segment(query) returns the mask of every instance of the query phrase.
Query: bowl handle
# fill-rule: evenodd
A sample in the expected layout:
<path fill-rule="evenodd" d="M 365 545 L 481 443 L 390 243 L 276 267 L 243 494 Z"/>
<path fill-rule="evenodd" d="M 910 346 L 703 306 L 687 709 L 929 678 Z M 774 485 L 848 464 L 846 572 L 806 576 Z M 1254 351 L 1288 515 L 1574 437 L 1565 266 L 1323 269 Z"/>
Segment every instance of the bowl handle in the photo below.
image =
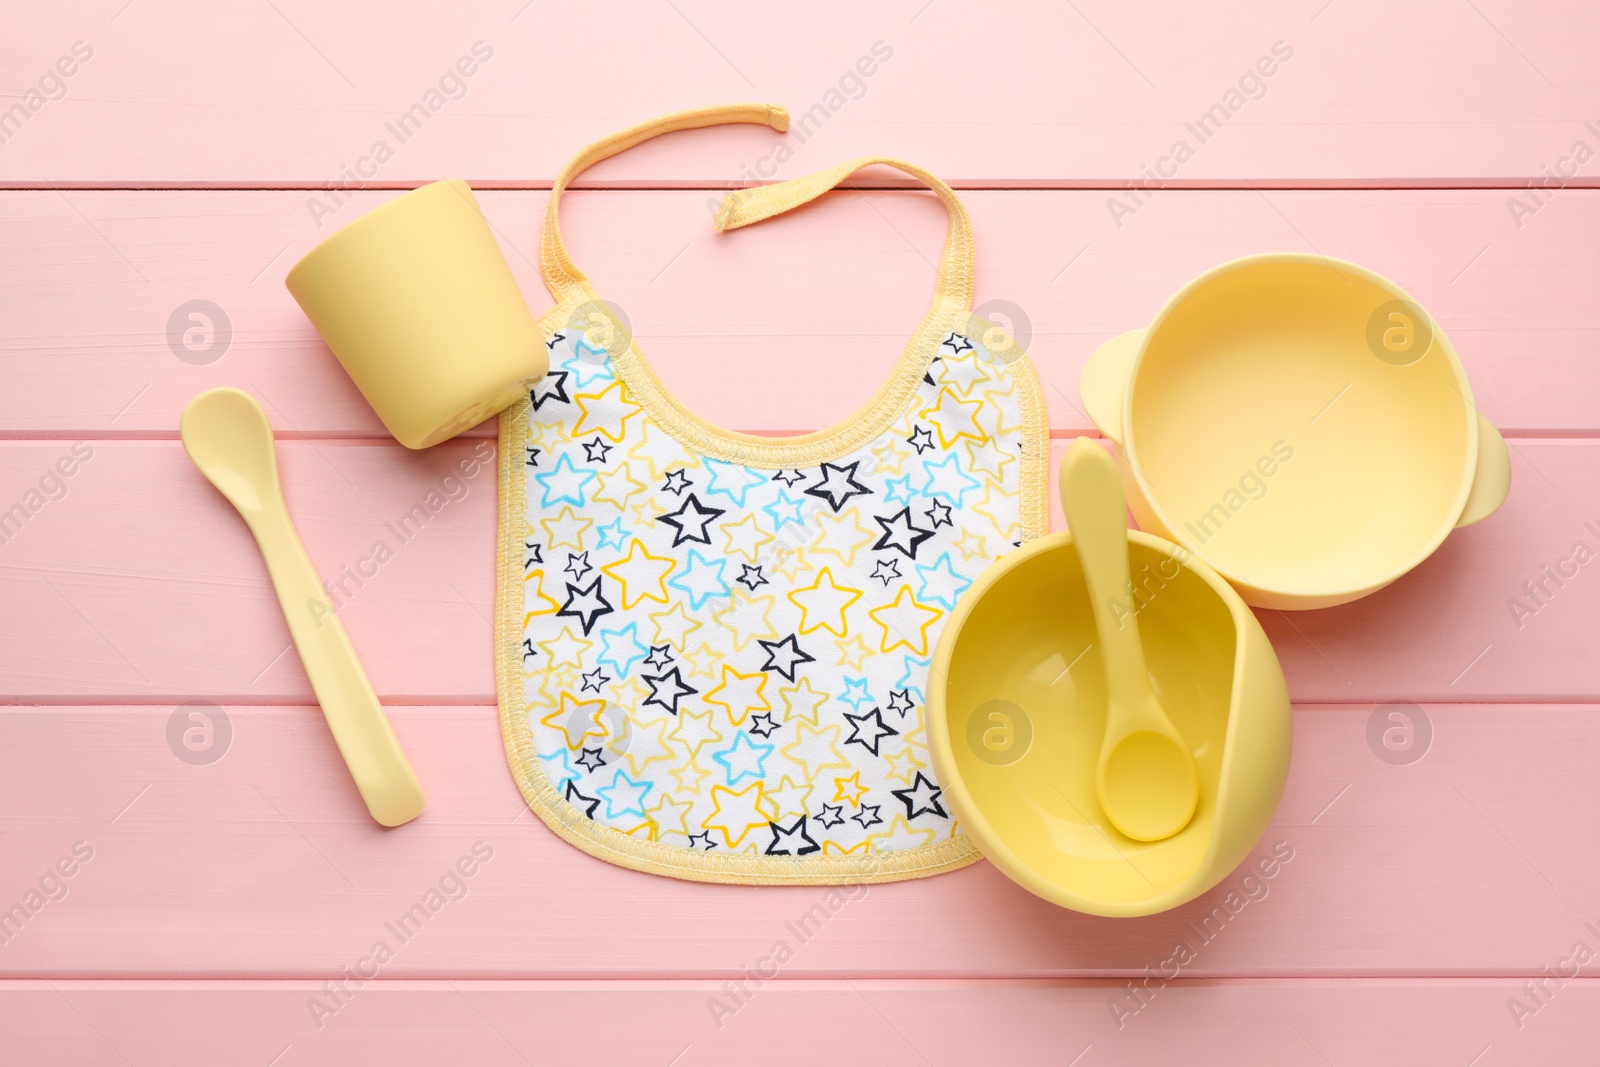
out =
<path fill-rule="evenodd" d="M 1147 330 L 1142 328 L 1120 334 L 1105 342 L 1091 354 L 1080 377 L 1080 395 L 1086 413 L 1103 435 L 1120 447 L 1124 442 L 1123 408 L 1133 362 L 1143 342 Z"/>
<path fill-rule="evenodd" d="M 1478 453 L 1474 478 L 1465 507 L 1456 524 L 1457 529 L 1478 522 L 1495 512 L 1504 501 L 1509 491 L 1511 472 L 1508 449 L 1502 435 L 1480 412 L 1477 416 L 1478 424 Z"/>

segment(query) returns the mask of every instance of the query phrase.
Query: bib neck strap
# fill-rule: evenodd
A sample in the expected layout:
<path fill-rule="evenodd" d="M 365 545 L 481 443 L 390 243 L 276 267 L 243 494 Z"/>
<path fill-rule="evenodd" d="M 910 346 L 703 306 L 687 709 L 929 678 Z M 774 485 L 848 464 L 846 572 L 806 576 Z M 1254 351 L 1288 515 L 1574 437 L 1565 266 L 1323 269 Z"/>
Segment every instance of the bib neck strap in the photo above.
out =
<path fill-rule="evenodd" d="M 716 107 L 679 112 L 641 123 L 595 142 L 581 151 L 567 163 L 557 177 L 548 203 L 541 247 L 541 269 L 547 285 L 558 302 L 580 295 L 587 279 L 567 255 L 560 235 L 558 211 L 561 194 L 580 173 L 597 163 L 655 137 L 677 131 L 733 123 L 764 124 L 781 133 L 789 128 L 789 115 L 785 109 L 771 105 L 751 103 Z"/>
<path fill-rule="evenodd" d="M 915 165 L 891 158 L 863 157 L 813 174 L 770 185 L 731 192 L 723 198 L 714 223 L 719 232 L 759 222 L 811 201 L 834 188 L 861 169 L 875 164 L 891 167 L 917 179 L 937 193 L 949 214 L 949 226 L 937 273 L 936 290 L 930 318 L 946 314 L 964 314 L 970 311 L 973 292 L 974 266 L 971 227 L 967 213 L 953 190 L 942 179 Z"/>

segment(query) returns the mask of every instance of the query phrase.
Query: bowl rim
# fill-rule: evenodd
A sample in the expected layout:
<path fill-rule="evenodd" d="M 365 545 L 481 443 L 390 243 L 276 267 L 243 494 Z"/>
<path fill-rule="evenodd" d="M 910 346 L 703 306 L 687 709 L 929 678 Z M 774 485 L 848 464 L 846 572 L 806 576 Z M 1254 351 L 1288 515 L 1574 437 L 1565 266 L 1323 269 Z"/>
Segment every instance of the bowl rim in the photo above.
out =
<path fill-rule="evenodd" d="M 1422 312 L 1431 326 L 1434 347 L 1439 348 L 1453 374 L 1462 407 L 1467 433 L 1460 460 L 1460 477 L 1453 503 L 1442 509 L 1437 527 L 1400 565 L 1373 571 L 1365 581 L 1338 584 L 1310 582 L 1303 585 L 1275 585 L 1259 581 L 1236 568 L 1224 571 L 1230 581 L 1260 594 L 1270 605 L 1275 596 L 1292 603 L 1309 599 L 1338 602 L 1360 598 L 1388 585 L 1430 557 L 1448 537 L 1466 506 L 1476 473 L 1480 416 L 1468 378 L 1453 344 L 1430 312 L 1402 287 L 1386 277 L 1359 264 L 1318 254 L 1295 252 L 1272 252 L 1243 256 L 1218 264 L 1191 279 L 1165 302 L 1146 328 L 1127 371 L 1121 404 L 1123 432 L 1119 447 L 1128 474 L 1134 481 L 1145 503 L 1165 533 L 1183 548 L 1216 568 L 1201 545 L 1192 544 L 1162 505 L 1158 495 L 1142 473 L 1132 415 L 1134 388 L 1152 339 L 1182 303 L 1216 278 L 1247 268 L 1277 264 L 1320 265 L 1358 275 Z M 1307 576 L 1315 574 L 1315 566 L 1304 566 L 1296 573 Z"/>
<path fill-rule="evenodd" d="M 1222 836 L 1213 830 L 1200 863 L 1189 877 L 1155 896 L 1138 902 L 1116 902 L 1085 896 L 1042 876 L 1003 841 L 976 804 L 955 761 L 945 697 L 945 684 L 954 650 L 971 613 L 993 587 L 1023 563 L 1039 555 L 1071 547 L 1071 532 L 1061 531 L 1028 541 L 993 562 L 963 594 L 944 626 L 932 661 L 926 702 L 930 751 L 940 783 L 963 827 L 981 853 L 1013 881 L 1042 899 L 1080 912 L 1109 917 L 1140 917 L 1168 910 L 1198 897 L 1229 872 L 1215 870 Z M 1256 619 L 1237 591 L 1212 568 L 1185 547 L 1153 534 L 1130 528 L 1129 541 L 1164 553 L 1203 580 L 1228 607 L 1235 635 L 1228 717 L 1219 781 L 1231 780 L 1240 724 L 1241 682 L 1246 670 L 1248 626 Z M 1230 810 L 1227 792 L 1219 789 L 1212 827 L 1222 826 Z"/>

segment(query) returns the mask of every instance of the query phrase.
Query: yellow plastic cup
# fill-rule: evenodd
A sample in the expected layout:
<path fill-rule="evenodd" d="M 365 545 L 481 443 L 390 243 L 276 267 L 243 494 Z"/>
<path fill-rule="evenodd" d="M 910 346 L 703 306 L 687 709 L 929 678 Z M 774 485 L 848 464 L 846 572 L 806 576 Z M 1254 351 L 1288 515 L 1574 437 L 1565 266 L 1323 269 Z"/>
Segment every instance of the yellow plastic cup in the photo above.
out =
<path fill-rule="evenodd" d="M 1214 571 L 1170 542 L 1139 531 L 1128 532 L 1132 589 L 1120 609 L 1137 614 L 1153 688 L 1194 758 L 1201 792 L 1192 820 L 1174 836 L 1146 843 L 1123 836 L 1098 804 L 1095 770 L 1106 724 L 1107 688 L 1089 596 L 1069 532 L 1029 541 L 992 564 L 963 595 L 941 634 L 930 669 L 927 703 L 930 750 L 937 776 L 959 822 L 986 858 L 1022 887 L 1055 904 L 1099 916 L 1144 916 L 1182 905 L 1214 886 L 1247 857 L 1269 824 L 1287 779 L 1292 733 L 1289 699 L 1281 667 L 1259 622 L 1237 593 Z"/>
<path fill-rule="evenodd" d="M 1086 412 L 1115 447 L 1131 509 L 1142 529 L 1179 543 L 1220 573 L 1253 607 L 1308 609 L 1342 604 L 1383 588 L 1425 560 L 1454 528 L 1479 521 L 1497 510 L 1510 488 L 1510 462 L 1504 439 L 1478 411 L 1462 364 L 1444 331 L 1396 284 L 1355 264 L 1312 254 L 1257 255 L 1222 264 L 1193 280 L 1169 300 L 1149 327 L 1113 337 L 1090 357 L 1079 384 Z"/>
<path fill-rule="evenodd" d="M 534 320 L 470 188 L 461 180 L 429 183 L 377 208 L 317 245 L 288 272 L 286 286 L 392 435 L 407 448 L 422 449 L 448 439 L 510 405 L 546 374 L 548 359 Z"/>

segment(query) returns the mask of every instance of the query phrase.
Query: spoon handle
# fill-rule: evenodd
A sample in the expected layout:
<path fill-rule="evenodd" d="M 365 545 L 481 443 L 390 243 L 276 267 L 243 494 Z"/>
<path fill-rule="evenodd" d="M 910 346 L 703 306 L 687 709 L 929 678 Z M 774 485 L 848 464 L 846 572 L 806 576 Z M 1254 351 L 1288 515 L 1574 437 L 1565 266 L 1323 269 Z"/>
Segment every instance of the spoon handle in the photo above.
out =
<path fill-rule="evenodd" d="M 296 648 L 342 756 L 372 817 L 383 826 L 398 826 L 415 818 L 423 809 L 424 797 L 419 783 L 344 630 L 327 599 L 314 568 L 285 512 L 256 514 L 249 523 L 261 549 Z"/>
<path fill-rule="evenodd" d="M 1105 450 L 1088 438 L 1080 437 L 1069 447 L 1058 472 L 1062 505 L 1085 579 L 1106 668 L 1106 679 L 1114 708 L 1128 708 L 1151 692 L 1136 615 L 1128 591 L 1130 576 L 1125 499 L 1115 463 Z"/>

